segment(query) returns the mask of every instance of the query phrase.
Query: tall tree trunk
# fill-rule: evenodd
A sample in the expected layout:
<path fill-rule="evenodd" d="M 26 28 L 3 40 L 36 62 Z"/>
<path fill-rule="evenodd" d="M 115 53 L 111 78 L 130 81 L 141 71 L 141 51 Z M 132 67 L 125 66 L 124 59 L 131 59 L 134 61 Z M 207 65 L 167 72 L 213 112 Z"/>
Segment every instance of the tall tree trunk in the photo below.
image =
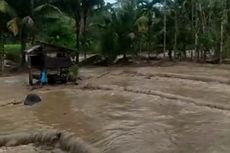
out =
<path fill-rule="evenodd" d="M 193 50 L 191 50 L 190 54 L 191 58 L 190 56 L 191 62 L 193 59 Z"/>
<path fill-rule="evenodd" d="M 222 57 L 223 59 L 223 48 L 224 42 L 222 41 L 224 41 L 223 37 L 224 31 L 224 23 L 225 22 L 221 21 L 221 27 L 220 40 L 220 49 L 219 58 L 219 62 L 222 63 L 222 59 L 223 61 Z"/>
<path fill-rule="evenodd" d="M 178 21 L 177 17 L 178 19 L 177 14 L 177 10 L 175 10 L 174 24 L 175 28 L 174 26 L 175 30 L 174 37 L 174 53 L 177 52 L 177 42 L 178 28 Z M 177 9 L 177 8 L 176 7 L 176 9 Z"/>
<path fill-rule="evenodd" d="M 152 18 L 153 17 L 152 13 L 149 13 L 148 11 L 148 19 L 149 17 L 148 26 L 148 58 L 150 58 L 151 48 L 151 32 Z"/>
<path fill-rule="evenodd" d="M 151 48 L 151 36 L 150 31 L 151 25 L 149 25 L 148 29 L 149 27 L 148 38 L 148 58 L 150 58 Z"/>
<path fill-rule="evenodd" d="M 151 41 L 149 37 L 148 48 L 148 57 L 150 60 L 151 52 Z M 149 33 L 149 35 L 150 35 L 150 34 Z"/>
<path fill-rule="evenodd" d="M 4 32 L 0 31 L 0 60 L 1 68 L 1 72 L 4 72 L 4 53 L 5 55 L 4 50 L 4 42 L 3 33 Z"/>
<path fill-rule="evenodd" d="M 83 39 L 84 53 L 84 59 L 88 58 L 87 57 L 86 46 L 86 31 L 87 21 L 88 13 L 88 9 L 85 9 L 83 13 Z"/>
<path fill-rule="evenodd" d="M 182 49 L 183 53 L 183 58 L 186 59 L 187 59 L 186 44 L 183 44 L 183 51 Z"/>
<path fill-rule="evenodd" d="M 139 54 L 141 57 L 143 45 L 143 36 L 144 35 L 140 34 L 139 47 Z"/>
<path fill-rule="evenodd" d="M 192 25 L 191 26 L 193 30 L 194 28 L 194 2 L 195 1 L 191 0 L 191 8 L 192 16 L 191 17 Z M 191 50 L 191 60 L 193 60 L 193 50 Z M 193 33 L 194 33 L 194 32 L 193 31 Z"/>
<path fill-rule="evenodd" d="M 30 0 L 30 13 L 31 17 L 33 17 L 34 11 L 34 0 Z"/>
<path fill-rule="evenodd" d="M 164 40 L 163 44 L 164 42 L 163 47 L 163 53 L 165 58 L 166 48 L 166 44 L 167 30 L 167 19 L 166 12 L 167 14 L 166 9 L 166 0 L 164 0 Z"/>
<path fill-rule="evenodd" d="M 203 59 L 205 63 L 207 59 L 207 57 L 208 49 L 206 48 L 204 48 L 204 52 Z"/>
<path fill-rule="evenodd" d="M 196 1 L 195 3 L 195 54 L 196 52 L 197 61 L 199 61 L 200 56 L 198 46 L 198 31 L 199 33 L 198 27 L 198 23 L 199 17 L 198 19 L 197 5 L 198 5 Z"/>
<path fill-rule="evenodd" d="M 20 41 L 21 47 L 21 65 L 20 63 L 21 67 L 24 67 L 26 62 L 25 57 L 26 41 L 25 39 L 22 35 L 21 37 L 21 41 L 20 39 L 21 43 Z"/>
<path fill-rule="evenodd" d="M 123 54 L 123 59 L 126 59 L 127 57 L 126 52 L 125 54 L 125 50 Z"/>
<path fill-rule="evenodd" d="M 169 60 L 173 60 L 172 55 L 172 49 L 170 49 L 169 48 L 168 53 Z"/>
<path fill-rule="evenodd" d="M 220 48 L 219 59 L 221 64 L 223 60 L 223 53 L 224 39 L 224 26 L 227 20 L 227 18 L 226 20 L 227 15 L 226 11 L 227 12 L 226 10 L 227 4 L 227 0 L 224 0 L 223 5 L 223 10 L 221 23 L 221 27 L 220 42 Z"/>
<path fill-rule="evenodd" d="M 76 34 L 75 33 L 76 37 L 76 50 L 77 48 L 76 57 L 76 64 L 80 63 L 79 62 L 79 58 L 80 44 L 80 19 L 76 18 L 75 17 Z"/>
<path fill-rule="evenodd" d="M 208 33 L 207 28 L 206 26 L 208 21 L 207 20 L 205 16 L 205 11 L 200 3 L 199 8 L 200 13 L 201 11 L 201 15 L 200 19 L 201 17 L 202 30 L 202 34 Z M 203 44 L 204 47 L 202 49 L 200 55 L 202 59 L 203 62 L 206 62 L 206 52 L 207 54 L 206 50 L 207 46 L 204 46 L 207 44 Z"/>

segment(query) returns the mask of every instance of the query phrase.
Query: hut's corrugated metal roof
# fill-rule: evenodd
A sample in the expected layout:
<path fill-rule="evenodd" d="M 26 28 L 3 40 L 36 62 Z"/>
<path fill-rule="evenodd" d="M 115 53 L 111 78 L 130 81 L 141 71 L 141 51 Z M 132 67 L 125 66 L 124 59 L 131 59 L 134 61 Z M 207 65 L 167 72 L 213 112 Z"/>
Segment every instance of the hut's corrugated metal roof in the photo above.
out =
<path fill-rule="evenodd" d="M 31 48 L 27 50 L 25 50 L 25 53 L 29 54 L 36 50 L 37 50 L 42 47 L 40 46 L 42 45 L 36 45 Z"/>

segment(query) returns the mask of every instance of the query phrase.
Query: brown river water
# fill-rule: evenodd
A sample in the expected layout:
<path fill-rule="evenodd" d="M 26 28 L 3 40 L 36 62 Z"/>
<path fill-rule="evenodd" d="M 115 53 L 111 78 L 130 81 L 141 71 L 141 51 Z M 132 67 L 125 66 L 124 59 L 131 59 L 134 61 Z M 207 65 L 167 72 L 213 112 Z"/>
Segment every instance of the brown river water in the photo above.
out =
<path fill-rule="evenodd" d="M 0 78 L 0 126 L 0 134 L 13 132 L 28 131 L 36 129 L 59 129 L 74 133 L 78 137 L 82 138 L 86 142 L 94 147 L 99 149 L 101 153 L 230 153 L 230 88 L 228 81 L 230 82 L 230 72 L 227 66 L 220 67 L 198 65 L 194 68 L 189 65 L 179 65 L 171 67 L 147 67 L 133 68 L 129 67 L 117 68 L 85 68 L 81 70 L 81 81 L 79 86 L 66 86 L 46 87 L 31 92 L 39 94 L 42 98 L 42 102 L 29 108 L 22 105 L 6 105 L 4 104 L 22 99 L 30 92 L 26 83 L 26 75 L 21 75 L 12 77 Z M 14 151 L 24 153 L 23 149 L 19 148 Z M 4 149 L 6 153 L 15 152 Z"/>

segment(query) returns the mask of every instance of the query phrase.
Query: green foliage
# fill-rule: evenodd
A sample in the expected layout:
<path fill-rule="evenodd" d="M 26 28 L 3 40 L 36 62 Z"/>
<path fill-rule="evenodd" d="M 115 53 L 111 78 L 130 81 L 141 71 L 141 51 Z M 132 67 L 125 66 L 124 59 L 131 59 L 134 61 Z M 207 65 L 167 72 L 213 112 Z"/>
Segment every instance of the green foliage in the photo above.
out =
<path fill-rule="evenodd" d="M 111 61 L 113 61 L 119 53 L 118 48 L 119 43 L 118 41 L 119 37 L 117 33 L 111 28 L 107 28 L 109 29 L 106 29 L 102 35 L 102 37 L 100 39 L 100 49 L 102 53 L 102 55 L 103 55 Z"/>
<path fill-rule="evenodd" d="M 40 5 L 35 8 L 34 9 L 34 13 L 35 13 L 40 16 L 42 15 L 43 16 L 55 16 L 59 14 L 61 15 L 62 13 L 62 11 L 57 7 L 53 5 L 47 3 L 45 4 Z"/>
<path fill-rule="evenodd" d="M 79 74 L 79 67 L 77 65 L 73 65 L 73 66 L 69 68 L 69 76 L 70 78 L 75 80 L 77 78 Z"/>
<path fill-rule="evenodd" d="M 5 46 L 4 44 L 5 52 L 7 59 L 11 60 L 15 62 L 19 62 L 20 60 L 20 44 L 6 44 Z"/>
<path fill-rule="evenodd" d="M 0 13 L 8 14 L 13 15 L 15 15 L 15 12 L 13 8 L 4 0 L 0 0 Z"/>
<path fill-rule="evenodd" d="M 122 54 L 124 55 L 128 53 L 134 53 L 130 51 L 133 45 L 132 45 L 136 37 L 136 25 L 135 25 L 137 17 L 135 5 L 133 3 L 129 2 L 124 2 L 123 0 L 122 4 L 122 8 L 113 8 L 109 6 L 105 6 L 109 9 L 101 11 L 103 17 L 102 21 L 100 18 L 100 23 L 95 23 L 98 27 L 99 32 L 100 30 L 100 34 L 97 34 L 96 37 L 98 40 L 99 47 L 96 49 L 99 49 L 103 56 L 104 55 L 111 63 L 118 55 Z"/>
<path fill-rule="evenodd" d="M 43 25 L 44 32 L 43 30 L 42 34 L 39 37 L 40 40 L 43 40 L 52 44 L 56 44 L 56 45 L 70 48 L 74 48 L 75 46 L 75 42 L 74 25 L 74 21 L 70 18 L 63 16 L 62 18 L 54 19 L 48 19 L 44 21 L 46 21 L 46 25 Z"/>
<path fill-rule="evenodd" d="M 51 43 L 70 48 L 77 48 L 80 53 L 98 53 L 102 55 L 111 62 L 119 55 L 134 54 L 141 52 L 156 53 L 160 53 L 164 50 L 175 52 L 174 55 L 184 53 L 187 51 L 196 51 L 197 60 L 205 60 L 207 53 L 213 53 L 209 56 L 222 56 L 224 50 L 224 57 L 230 57 L 229 50 L 230 16 L 229 10 L 230 4 L 228 1 L 212 0 L 145 0 L 118 0 L 117 3 L 105 5 L 104 0 L 41 0 L 37 1 L 31 0 L 0 0 L 0 14 L 10 13 L 16 12 L 17 16 L 7 16 L 1 24 L 1 28 L 8 22 L 8 27 L 21 41 L 22 46 L 28 42 L 28 40 L 34 39 L 35 33 L 37 39 L 46 41 Z"/>
<path fill-rule="evenodd" d="M 149 20 L 148 19 L 146 16 L 141 16 L 141 17 L 137 19 L 136 24 L 138 28 L 138 32 L 143 33 L 147 33 L 149 29 L 147 28 L 149 28 L 148 25 Z"/>
<path fill-rule="evenodd" d="M 206 32 L 208 33 L 203 33 L 202 36 L 201 34 L 199 38 L 201 39 L 199 39 L 200 45 L 204 48 L 210 48 L 214 47 L 214 40 L 215 36 L 210 32 Z"/>
<path fill-rule="evenodd" d="M 4 46 L 6 54 L 18 55 L 20 52 L 20 44 L 5 44 Z"/>

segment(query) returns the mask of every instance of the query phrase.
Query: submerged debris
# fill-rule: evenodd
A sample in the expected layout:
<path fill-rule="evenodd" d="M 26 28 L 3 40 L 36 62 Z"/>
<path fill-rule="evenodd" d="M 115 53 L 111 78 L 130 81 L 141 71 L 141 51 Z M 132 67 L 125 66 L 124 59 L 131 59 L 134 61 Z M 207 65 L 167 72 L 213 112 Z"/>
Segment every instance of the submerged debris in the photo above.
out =
<path fill-rule="evenodd" d="M 33 105 L 37 103 L 41 102 L 41 99 L 38 95 L 34 94 L 31 94 L 27 95 L 27 96 L 24 102 L 24 105 Z"/>

